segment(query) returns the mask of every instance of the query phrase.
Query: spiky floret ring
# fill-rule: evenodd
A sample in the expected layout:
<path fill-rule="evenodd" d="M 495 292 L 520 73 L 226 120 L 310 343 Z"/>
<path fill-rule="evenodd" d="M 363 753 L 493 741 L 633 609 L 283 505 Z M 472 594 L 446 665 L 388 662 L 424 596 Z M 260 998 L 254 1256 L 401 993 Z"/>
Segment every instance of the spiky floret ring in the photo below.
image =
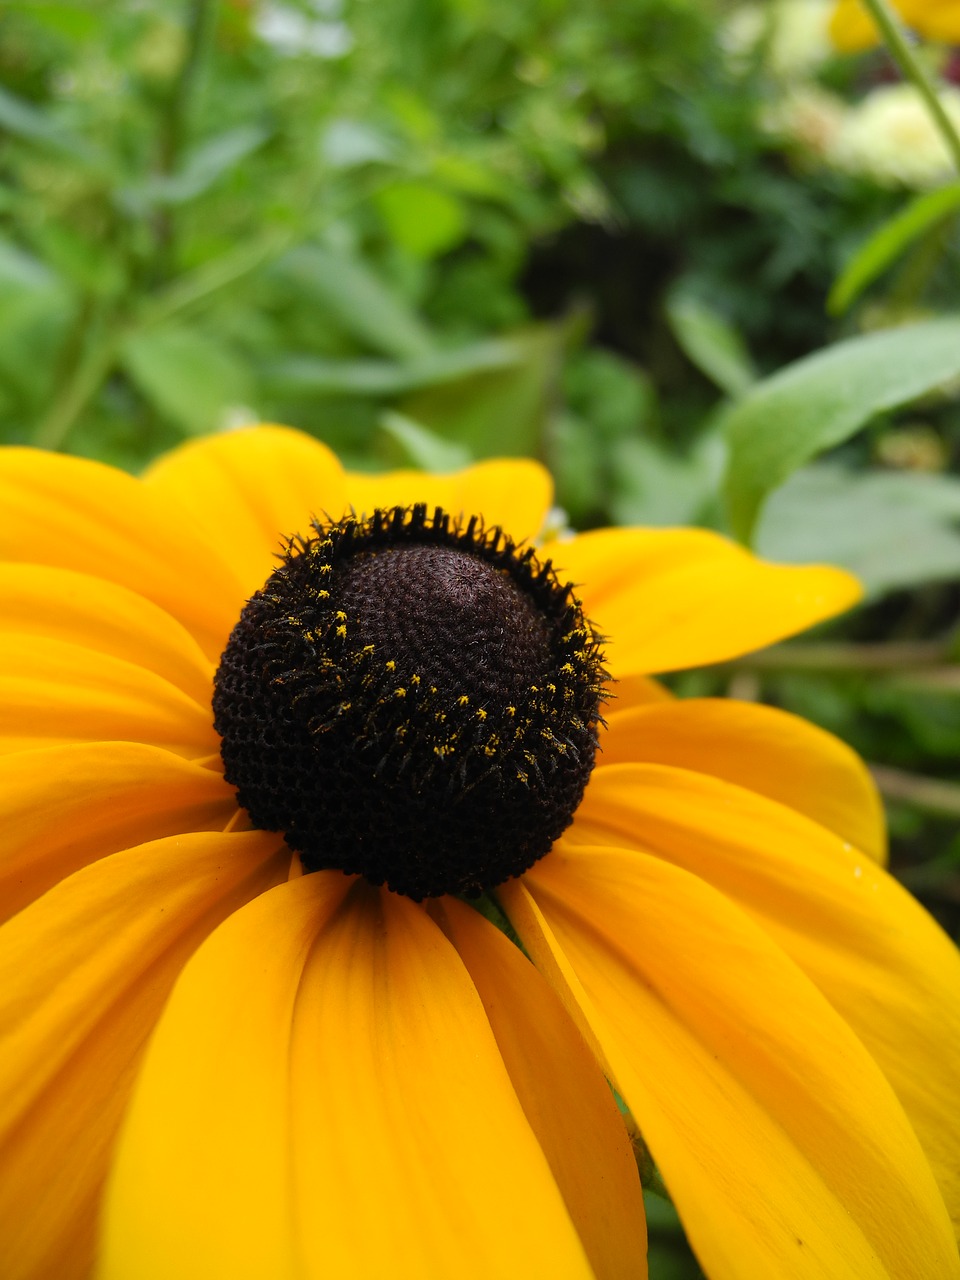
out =
<path fill-rule="evenodd" d="M 572 818 L 593 766 L 605 677 L 599 640 L 569 585 L 561 584 L 551 566 L 475 516 L 464 522 L 417 504 L 314 525 L 315 537 L 291 539 L 276 571 L 246 605 L 229 640 L 216 675 L 213 705 L 227 778 L 256 826 L 282 832 L 308 871 L 338 867 L 417 900 L 446 893 L 477 895 L 522 872 L 545 854 Z"/>

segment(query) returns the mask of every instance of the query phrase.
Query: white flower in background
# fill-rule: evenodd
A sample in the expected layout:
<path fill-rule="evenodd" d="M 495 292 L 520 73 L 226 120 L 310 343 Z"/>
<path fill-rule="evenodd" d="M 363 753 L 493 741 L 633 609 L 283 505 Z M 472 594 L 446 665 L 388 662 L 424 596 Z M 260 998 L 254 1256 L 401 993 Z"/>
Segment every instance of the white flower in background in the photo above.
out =
<path fill-rule="evenodd" d="M 332 60 L 343 56 L 353 47 L 353 35 L 348 26 L 338 19 L 341 7 L 337 0 L 313 0 L 309 7 L 313 12 L 309 15 L 301 10 L 288 5 L 269 3 L 260 6 L 255 19 L 255 30 L 260 39 L 285 55 L 311 55 Z"/>
<path fill-rule="evenodd" d="M 796 145 L 804 151 L 818 158 L 830 160 L 835 150 L 838 136 L 849 113 L 847 105 L 836 95 L 813 84 L 802 84 L 789 89 L 763 112 L 761 126 L 768 132 Z"/>
<path fill-rule="evenodd" d="M 876 88 L 848 112 L 835 136 L 828 159 L 836 168 L 870 178 L 881 185 L 922 189 L 935 186 L 956 175 L 949 151 L 920 96 L 912 85 L 904 83 Z M 940 100 L 949 116 L 960 129 L 960 90 L 948 85 L 940 91 Z"/>
<path fill-rule="evenodd" d="M 742 65 L 760 53 L 769 70 L 779 77 L 789 79 L 810 74 L 834 52 L 829 36 L 829 22 L 833 7 L 832 0 L 773 0 L 773 3 L 754 3 L 743 5 L 732 13 L 721 31 L 721 44 L 734 66 Z"/>

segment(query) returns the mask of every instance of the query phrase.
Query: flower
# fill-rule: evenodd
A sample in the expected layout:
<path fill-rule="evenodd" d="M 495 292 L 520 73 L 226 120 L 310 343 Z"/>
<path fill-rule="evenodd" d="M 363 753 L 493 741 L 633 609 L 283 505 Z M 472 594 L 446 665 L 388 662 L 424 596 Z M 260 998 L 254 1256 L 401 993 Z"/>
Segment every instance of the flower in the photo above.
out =
<path fill-rule="evenodd" d="M 533 538 L 550 506 L 550 480 L 533 462 L 484 462 L 454 476 L 345 474 L 323 445 L 285 428 L 264 426 L 195 441 L 160 460 L 139 480 L 93 462 L 14 448 L 0 453 L 0 604 L 3 846 L 0 1004 L 3 1008 L 0 1235 L 8 1278 L 160 1280 L 220 1277 L 644 1277 L 644 1222 L 634 1157 L 609 1081 L 630 1108 L 711 1280 L 765 1277 L 936 1278 L 960 1275 L 948 1208 L 958 1217 L 960 963 L 947 938 L 885 871 L 881 811 L 867 772 L 846 746 L 786 713 L 733 701 L 672 699 L 647 674 L 714 662 L 779 639 L 852 603 L 857 585 L 836 569 L 769 566 L 706 530 L 603 530 L 541 546 L 537 562 L 552 559 L 604 636 L 605 661 L 618 681 L 600 736 L 601 755 L 571 824 L 546 855 L 494 892 L 528 957 L 481 913 L 450 894 L 419 902 L 335 869 L 306 873 L 279 833 L 252 827 L 223 774 L 210 705 L 215 668 L 246 601 L 271 579 L 286 535 L 295 578 L 346 511 L 396 510 L 402 528 L 419 502 Z M 551 609 L 553 582 L 511 550 L 496 565 Z M 369 561 L 357 555 L 342 572 L 370 596 Z M 278 725 L 264 722 L 251 740 L 265 748 Z"/>
<path fill-rule="evenodd" d="M 836 140 L 849 113 L 845 103 L 836 95 L 813 84 L 792 87 L 762 113 L 761 122 L 764 129 L 794 144 L 805 155 L 820 161 L 830 156 L 836 145 Z"/>
<path fill-rule="evenodd" d="M 827 157 L 836 168 L 867 177 L 882 186 L 924 189 L 948 181 L 954 173 L 954 162 L 938 127 L 914 86 L 906 82 L 876 87 L 843 116 L 828 145 Z M 940 99 L 945 110 L 956 126 L 960 127 L 960 90 L 948 85 L 940 90 Z"/>
<path fill-rule="evenodd" d="M 952 44 L 960 43 L 960 2 L 956 0 L 892 0 L 893 5 L 905 24 L 926 39 Z M 882 43 L 881 35 L 867 9 L 859 0 L 837 0 L 830 25 L 830 35 L 836 47 L 843 52 L 855 52 Z"/>
<path fill-rule="evenodd" d="M 772 4 L 767 0 L 765 4 L 751 3 L 737 7 L 724 22 L 719 32 L 721 45 L 735 67 L 742 66 L 762 50 L 765 64 L 774 74 L 788 80 L 804 78 L 814 71 L 830 56 L 831 50 L 828 27 L 832 9 L 831 0 L 775 0 Z"/>

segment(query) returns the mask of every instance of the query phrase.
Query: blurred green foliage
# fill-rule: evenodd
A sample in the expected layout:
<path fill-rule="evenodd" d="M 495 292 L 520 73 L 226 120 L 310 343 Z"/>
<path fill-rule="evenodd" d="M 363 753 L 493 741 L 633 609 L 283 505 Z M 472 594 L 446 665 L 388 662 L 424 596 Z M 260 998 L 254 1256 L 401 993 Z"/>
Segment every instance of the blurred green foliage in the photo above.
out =
<path fill-rule="evenodd" d="M 675 682 L 681 690 L 767 699 L 836 730 L 875 763 L 893 818 L 895 869 L 953 931 L 960 929 L 960 591 L 957 223 L 960 185 L 944 183 L 918 195 L 837 158 L 824 139 L 845 111 L 897 76 L 887 55 L 798 57 L 801 42 L 776 27 L 798 4 L 736 5 L 719 0 L 301 0 L 58 0 L 11 0 L 0 14 L 0 440 L 87 454 L 134 470 L 184 437 L 257 420 L 285 421 L 315 433 L 358 469 L 407 464 L 447 471 L 483 455 L 534 454 L 552 467 L 560 503 L 574 523 L 699 523 L 754 537 L 760 550 L 781 560 L 837 560 L 862 575 L 868 605 L 821 636 Z M 697 1275 L 666 1207 L 651 1218 L 653 1275 Z M 950 80 L 956 51 L 924 50 L 933 75 Z"/>

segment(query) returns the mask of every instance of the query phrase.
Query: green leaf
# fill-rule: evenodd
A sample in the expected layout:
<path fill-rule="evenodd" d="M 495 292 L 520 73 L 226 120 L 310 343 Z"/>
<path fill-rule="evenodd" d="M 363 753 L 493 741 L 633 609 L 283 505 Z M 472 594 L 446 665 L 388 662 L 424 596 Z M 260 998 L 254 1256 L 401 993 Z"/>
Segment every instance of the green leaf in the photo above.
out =
<path fill-rule="evenodd" d="M 863 583 L 869 595 L 876 596 L 895 589 L 912 588 L 928 582 L 953 579 L 960 575 L 960 531 L 955 527 L 960 518 L 960 481 L 951 477 L 914 472 L 879 472 L 858 474 L 834 465 L 823 464 L 798 471 L 770 500 L 758 525 L 757 548 L 764 557 L 790 563 L 831 562 L 851 570 Z"/>
<path fill-rule="evenodd" d="M 44 290 L 57 287 L 59 282 L 57 277 L 48 265 L 9 239 L 0 238 L 0 287 L 5 290 L 10 289 L 31 291 Z"/>
<path fill-rule="evenodd" d="M 344 251 L 337 252 L 318 246 L 302 246 L 288 253 L 281 264 L 284 273 L 296 280 L 297 284 L 324 306 L 352 337 L 377 352 L 402 360 L 424 356 L 434 351 L 434 342 L 428 329 L 419 318 L 378 276 L 356 257 Z"/>
<path fill-rule="evenodd" d="M 568 410 L 552 414 L 548 425 L 546 462 L 555 479 L 557 504 L 562 508 L 576 527 L 588 522 L 599 510 L 603 510 L 607 496 L 605 489 L 604 458 L 591 424 L 575 413 Z"/>
<path fill-rule="evenodd" d="M 317 395 L 351 395 L 391 396 L 458 380 L 489 370 L 503 369 L 521 363 L 525 353 L 521 343 L 508 339 L 492 339 L 402 362 L 369 359 L 339 360 L 308 356 L 293 356 L 271 362 L 263 371 L 264 382 L 274 390 Z"/>
<path fill-rule="evenodd" d="M 285 251 L 289 243 L 289 234 L 285 229 L 277 228 L 267 231 L 255 240 L 240 243 L 237 247 L 204 262 L 194 269 L 178 277 L 142 304 L 138 318 L 144 327 L 164 323 L 183 312 L 204 304 L 223 289 L 228 288 L 256 271 Z"/>
<path fill-rule="evenodd" d="M 154 205 L 173 206 L 186 203 L 208 190 L 216 181 L 236 167 L 241 161 L 262 146 L 269 136 L 267 129 L 254 125 L 241 125 L 209 139 L 191 151 L 179 171 L 170 175 L 153 176 L 118 193 L 118 199 L 131 210 L 142 212 Z"/>
<path fill-rule="evenodd" d="M 816 454 L 847 439 L 879 413 L 904 405 L 960 376 L 960 319 L 939 319 L 849 339 L 800 360 L 759 383 L 724 414 L 724 427 L 730 450 L 725 489 L 731 526 L 737 536 L 747 542 L 767 495 Z"/>
<path fill-rule="evenodd" d="M 402 448 L 407 464 L 434 473 L 450 473 L 468 466 L 472 460 L 471 454 L 465 447 L 448 441 L 404 415 L 388 410 L 383 413 L 380 420 L 381 428 Z"/>
<path fill-rule="evenodd" d="M 384 163 L 395 159 L 396 147 L 389 137 L 369 123 L 348 118 L 336 118 L 329 123 L 321 140 L 321 151 L 324 159 L 331 168 L 347 170 L 372 163 Z"/>
<path fill-rule="evenodd" d="M 683 351 L 695 366 L 729 396 L 736 398 L 744 394 L 756 380 L 756 372 L 741 335 L 719 312 L 701 300 L 685 292 L 676 291 L 667 298 L 666 311 L 673 333 Z"/>
<path fill-rule="evenodd" d="M 706 435 L 682 456 L 669 452 L 652 441 L 638 437 L 616 441 L 611 451 L 612 491 L 609 500 L 610 513 L 615 523 L 627 525 L 670 526 L 700 523 L 716 494 L 718 480 L 723 468 L 725 449 L 722 439 L 714 432 Z"/>
<path fill-rule="evenodd" d="M 125 341 L 121 354 L 122 366 L 143 395 L 163 417 L 187 433 L 196 434 L 222 428 L 227 410 L 247 404 L 251 396 L 250 378 L 243 364 L 221 341 L 198 329 L 170 325 L 136 332 Z"/>
<path fill-rule="evenodd" d="M 462 202 L 443 190 L 424 182 L 406 181 L 393 183 L 381 189 L 375 197 L 377 208 L 391 238 L 406 251 L 418 258 L 431 259 L 453 248 L 463 240 L 467 229 L 467 221 Z"/>
<path fill-rule="evenodd" d="M 46 111 L 0 87 L 0 129 L 5 130 L 24 140 L 53 151 L 62 157 L 84 167 L 103 172 L 110 169 L 109 163 L 103 154 L 84 140 L 54 121 Z"/>
<path fill-rule="evenodd" d="M 66 221 L 52 220 L 33 229 L 33 247 L 40 252 L 47 265 L 56 270 L 61 278 L 85 293 L 95 296 L 107 297 L 121 293 L 126 283 L 122 260 L 113 244 L 81 233 Z"/>
<path fill-rule="evenodd" d="M 563 326 L 542 325 L 514 336 L 512 340 L 520 358 L 510 366 L 488 369 L 457 380 L 438 383 L 413 395 L 401 404 L 401 411 L 447 438 L 465 445 L 474 457 L 509 456 L 536 456 L 540 451 L 540 443 L 555 393 L 559 363 L 566 336 Z"/>
<path fill-rule="evenodd" d="M 858 250 L 834 282 L 827 300 L 827 311 L 833 315 L 842 314 L 879 275 L 895 262 L 909 246 L 925 232 L 960 208 L 960 181 L 915 197 L 906 207 L 880 226 Z"/>
<path fill-rule="evenodd" d="M 595 347 L 581 351 L 565 362 L 563 373 L 563 388 L 567 400 L 574 414 L 587 421 L 602 441 L 612 441 L 632 435 L 652 422 L 656 415 L 655 391 L 651 379 L 638 365 L 608 350 Z"/>

